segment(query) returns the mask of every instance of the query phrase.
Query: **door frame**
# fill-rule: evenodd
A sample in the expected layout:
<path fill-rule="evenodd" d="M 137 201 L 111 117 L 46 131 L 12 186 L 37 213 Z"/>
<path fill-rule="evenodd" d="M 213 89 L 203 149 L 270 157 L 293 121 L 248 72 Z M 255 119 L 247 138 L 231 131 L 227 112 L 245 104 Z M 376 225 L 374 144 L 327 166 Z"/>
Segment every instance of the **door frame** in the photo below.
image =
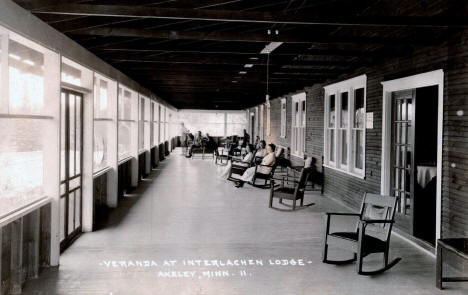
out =
<path fill-rule="evenodd" d="M 438 86 L 438 119 L 437 142 L 437 161 L 436 206 L 436 240 L 441 237 L 441 204 L 442 182 L 442 159 L 443 137 L 443 113 L 444 73 L 442 69 L 392 80 L 381 82 L 383 86 L 383 99 L 382 104 L 383 108 L 382 119 L 382 140 L 381 163 L 381 194 L 386 195 L 390 195 L 391 173 L 391 143 L 392 97 L 392 93 L 396 91 L 413 89 L 430 86 Z"/>
<path fill-rule="evenodd" d="M 65 198 L 64 227 L 65 227 L 64 231 L 65 237 L 63 241 L 59 241 L 60 249 L 60 253 L 63 253 L 78 237 L 81 234 L 83 225 L 83 153 L 84 147 L 83 143 L 84 137 L 84 130 L 83 126 L 84 120 L 84 102 L 85 94 L 79 91 L 66 87 L 61 87 L 60 92 L 68 95 L 65 97 L 69 99 L 69 95 L 81 96 L 80 110 L 78 110 L 80 113 L 80 145 L 79 150 L 81 159 L 80 160 L 80 174 L 76 175 L 71 178 L 69 176 L 69 163 L 70 149 L 69 145 L 70 123 L 70 115 L 69 100 L 65 99 L 66 107 L 65 106 L 66 111 L 65 118 L 61 118 L 61 120 L 66 120 L 65 125 L 65 137 L 67 138 L 64 147 L 67 152 L 67 155 L 65 159 L 65 164 L 64 168 L 68 177 L 64 180 L 65 190 L 63 198 Z M 80 226 L 69 233 L 68 224 L 69 226 L 69 201 L 70 197 L 69 194 L 74 192 L 79 189 L 81 193 L 80 206 Z M 69 186 L 69 182 L 78 177 L 80 177 L 80 186 L 70 191 Z M 76 198 L 75 200 L 74 214 L 76 211 Z M 59 194 L 59 203 L 63 195 Z M 75 119 L 77 114 L 76 109 L 75 110 Z M 60 178 L 60 186 L 62 185 L 62 181 Z M 59 219 L 59 227 L 61 226 Z M 76 130 L 76 124 L 75 126 L 75 132 Z M 75 105 L 76 107 L 76 100 Z"/>

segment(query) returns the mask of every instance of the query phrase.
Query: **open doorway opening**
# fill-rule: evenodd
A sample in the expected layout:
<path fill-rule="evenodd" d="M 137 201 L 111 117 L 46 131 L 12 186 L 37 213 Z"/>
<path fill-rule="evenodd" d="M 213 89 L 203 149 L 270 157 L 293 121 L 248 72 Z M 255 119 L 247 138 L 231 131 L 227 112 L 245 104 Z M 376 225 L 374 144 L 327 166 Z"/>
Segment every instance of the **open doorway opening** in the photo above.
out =
<path fill-rule="evenodd" d="M 399 197 L 397 223 L 401 228 L 410 234 L 434 246 L 436 237 L 437 195 L 437 165 L 438 125 L 438 96 L 439 90 L 437 85 L 392 92 L 391 99 L 392 108 L 391 153 L 391 182 L 392 194 Z"/>

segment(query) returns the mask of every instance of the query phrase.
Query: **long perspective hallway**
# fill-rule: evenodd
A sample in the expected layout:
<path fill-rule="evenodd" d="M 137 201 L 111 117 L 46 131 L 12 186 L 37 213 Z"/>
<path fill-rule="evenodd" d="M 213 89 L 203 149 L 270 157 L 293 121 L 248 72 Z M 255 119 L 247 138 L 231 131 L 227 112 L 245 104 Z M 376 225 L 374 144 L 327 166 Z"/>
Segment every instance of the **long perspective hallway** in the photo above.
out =
<path fill-rule="evenodd" d="M 434 288 L 435 259 L 395 235 L 392 236 L 391 257 L 401 256 L 403 261 L 384 275 L 371 277 L 357 275 L 353 265 L 341 266 L 326 265 L 321 262 L 322 241 L 324 222 L 323 213 L 329 211 L 347 211 L 334 201 L 317 193 L 307 195 L 306 202 L 312 201 L 316 205 L 294 212 L 279 212 L 268 208 L 268 191 L 247 185 L 243 188 L 235 188 L 231 182 L 216 180 L 216 166 L 209 160 L 197 160 L 185 159 L 177 149 L 130 195 L 126 196 L 119 207 L 112 211 L 100 229 L 83 235 L 61 255 L 59 271 L 50 269 L 26 283 L 23 294 L 270 294 L 386 294 L 390 292 L 397 294 L 467 294 L 466 284 L 451 284 L 443 292 Z M 381 262 L 381 256 L 371 257 L 365 261 L 376 261 L 375 265 Z M 348 253 L 330 251 L 330 255 L 352 255 Z M 350 228 L 355 224 L 348 222 Z"/>

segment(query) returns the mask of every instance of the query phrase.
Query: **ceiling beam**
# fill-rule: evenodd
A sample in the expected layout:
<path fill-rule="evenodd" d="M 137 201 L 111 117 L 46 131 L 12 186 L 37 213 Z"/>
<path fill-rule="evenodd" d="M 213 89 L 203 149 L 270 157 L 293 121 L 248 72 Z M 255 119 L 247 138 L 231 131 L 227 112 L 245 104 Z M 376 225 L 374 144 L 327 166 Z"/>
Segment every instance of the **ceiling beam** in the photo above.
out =
<path fill-rule="evenodd" d="M 340 15 L 332 13 L 320 13 L 312 14 L 296 13 L 296 14 L 276 12 L 241 11 L 227 10 L 193 9 L 167 8 L 132 6 L 108 5 L 63 4 L 55 6 L 31 10 L 35 14 L 59 14 L 93 16 L 145 18 L 198 20 L 207 21 L 240 22 L 285 24 L 300 25 L 365 26 L 428 27 L 428 28 L 439 27 L 464 27 L 468 26 L 468 19 L 461 17 L 433 16 L 428 17 L 424 16 L 387 16 L 383 15 L 367 16 Z"/>
<path fill-rule="evenodd" d="M 109 37 L 128 37 L 176 40 L 220 41 L 253 42 L 278 42 L 302 44 L 319 43 L 338 43 L 343 44 L 348 43 L 371 44 L 394 44 L 395 42 L 407 44 L 417 43 L 421 43 L 425 44 L 429 42 L 426 38 L 404 38 L 396 36 L 383 37 L 379 36 L 351 36 L 353 35 L 333 36 L 316 34 L 312 34 L 308 31 L 287 32 L 278 34 L 270 34 L 266 31 L 262 33 L 217 32 L 189 31 L 161 30 L 151 29 L 143 29 L 112 27 L 100 27 L 96 28 L 81 29 L 68 33 L 72 35 L 102 36 Z"/>

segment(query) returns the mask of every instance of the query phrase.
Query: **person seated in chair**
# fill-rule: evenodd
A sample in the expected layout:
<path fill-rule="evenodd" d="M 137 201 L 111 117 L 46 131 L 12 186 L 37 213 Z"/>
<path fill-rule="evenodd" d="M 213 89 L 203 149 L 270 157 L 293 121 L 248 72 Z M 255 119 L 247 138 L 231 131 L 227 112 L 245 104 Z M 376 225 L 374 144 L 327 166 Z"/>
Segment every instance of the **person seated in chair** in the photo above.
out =
<path fill-rule="evenodd" d="M 261 161 L 266 155 L 267 154 L 266 143 L 264 140 L 261 140 L 256 148 L 257 149 L 256 152 L 254 156 L 256 160 Z"/>
<path fill-rule="evenodd" d="M 203 138 L 200 130 L 199 132 L 198 130 L 197 134 L 193 140 L 192 144 L 189 147 L 188 151 L 188 155 L 185 157 L 189 157 L 188 158 L 192 156 L 192 151 L 194 147 L 201 147 L 202 145 L 202 140 Z"/>
<path fill-rule="evenodd" d="M 252 160 L 253 156 L 253 146 L 254 145 L 248 144 L 246 150 L 247 148 L 247 154 L 240 160 L 242 161 L 236 161 L 236 165 L 239 166 L 243 166 L 248 167 Z M 230 160 L 226 166 L 222 166 L 218 168 L 218 172 L 219 178 L 224 179 L 228 179 L 231 173 L 232 161 Z M 241 158 L 233 157 L 233 159 L 239 159 Z"/>
<path fill-rule="evenodd" d="M 249 182 L 253 180 L 256 172 L 257 173 L 268 174 L 270 173 L 272 168 L 270 167 L 265 167 L 268 166 L 272 166 L 275 164 L 276 158 L 275 152 L 276 146 L 272 143 L 267 146 L 266 151 L 266 155 L 264 156 L 259 168 L 253 167 L 248 168 L 241 177 L 236 183 L 235 186 L 237 187 L 241 187 L 243 186 L 245 182 Z"/>
<path fill-rule="evenodd" d="M 205 143 L 205 146 L 209 149 L 214 149 L 218 147 L 218 146 L 214 140 L 213 137 L 211 137 L 207 132 L 206 135 L 204 139 Z"/>

